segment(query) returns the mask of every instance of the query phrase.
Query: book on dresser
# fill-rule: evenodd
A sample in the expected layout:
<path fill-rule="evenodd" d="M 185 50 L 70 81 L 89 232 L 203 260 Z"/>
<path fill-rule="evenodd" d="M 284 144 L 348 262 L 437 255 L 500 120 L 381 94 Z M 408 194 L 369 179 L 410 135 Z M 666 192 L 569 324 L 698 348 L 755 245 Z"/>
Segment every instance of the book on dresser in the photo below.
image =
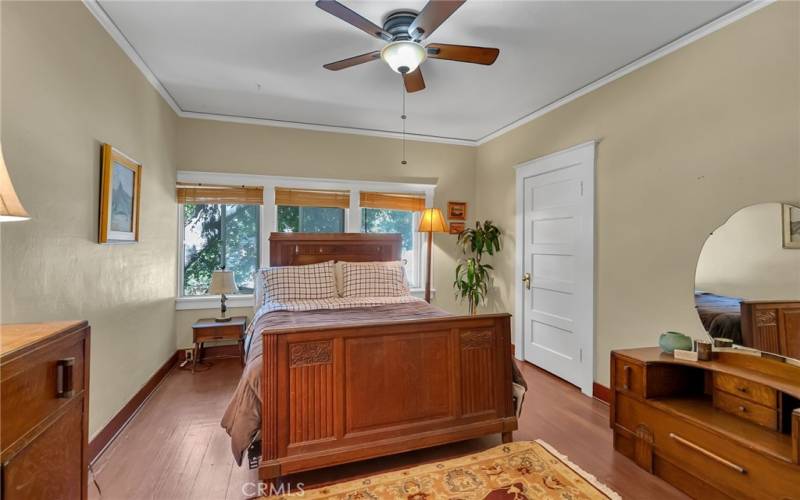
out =
<path fill-rule="evenodd" d="M 6 500 L 46 498 L 51 499 L 86 499 L 88 482 L 88 404 L 90 328 L 84 320 L 47 323 L 0 325 L 0 473 L 0 498 Z"/>
<path fill-rule="evenodd" d="M 800 367 L 795 362 L 732 352 L 715 352 L 711 361 L 691 361 L 678 359 L 654 347 L 613 351 L 611 355 L 611 378 L 612 392 L 610 421 L 616 450 L 694 498 L 751 498 L 800 499 Z"/>

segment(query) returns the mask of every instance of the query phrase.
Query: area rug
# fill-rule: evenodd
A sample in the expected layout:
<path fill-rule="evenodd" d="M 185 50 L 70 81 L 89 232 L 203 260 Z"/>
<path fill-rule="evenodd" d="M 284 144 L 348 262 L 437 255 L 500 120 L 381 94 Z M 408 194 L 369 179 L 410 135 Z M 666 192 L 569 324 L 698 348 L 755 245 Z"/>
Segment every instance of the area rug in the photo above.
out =
<path fill-rule="evenodd" d="M 504 444 L 479 453 L 437 463 L 433 463 L 305 491 L 301 494 L 296 490 L 291 495 L 268 497 L 274 499 L 387 500 L 392 499 L 415 500 L 504 500 L 551 499 L 568 500 L 591 499 L 621 499 L 619 495 L 574 464 L 545 442 L 538 440 Z"/>

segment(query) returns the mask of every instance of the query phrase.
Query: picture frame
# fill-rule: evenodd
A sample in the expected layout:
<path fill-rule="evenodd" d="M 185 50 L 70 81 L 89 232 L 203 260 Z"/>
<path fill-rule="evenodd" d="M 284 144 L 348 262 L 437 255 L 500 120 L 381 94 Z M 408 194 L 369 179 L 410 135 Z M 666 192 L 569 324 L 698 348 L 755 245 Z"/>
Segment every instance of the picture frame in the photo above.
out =
<path fill-rule="evenodd" d="M 98 243 L 133 243 L 139 241 L 139 220 L 142 165 L 108 144 L 103 144 L 101 148 L 101 180 Z"/>
<path fill-rule="evenodd" d="M 447 205 L 447 218 L 450 220 L 465 221 L 467 217 L 467 202 L 449 201 Z"/>
<path fill-rule="evenodd" d="M 459 234 L 464 231 L 465 227 L 465 223 L 463 222 L 450 222 L 449 225 L 449 234 L 455 234 L 455 235 Z"/>
<path fill-rule="evenodd" d="M 800 206 L 798 206 L 787 204 L 782 204 L 782 212 L 783 244 L 783 248 L 788 249 L 800 249 Z"/>

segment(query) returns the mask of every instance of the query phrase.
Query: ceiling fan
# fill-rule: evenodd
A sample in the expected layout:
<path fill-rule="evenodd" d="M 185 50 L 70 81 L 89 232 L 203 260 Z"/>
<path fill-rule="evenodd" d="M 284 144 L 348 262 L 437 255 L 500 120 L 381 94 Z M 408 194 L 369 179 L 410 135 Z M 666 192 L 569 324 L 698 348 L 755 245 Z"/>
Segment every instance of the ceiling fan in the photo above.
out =
<path fill-rule="evenodd" d="M 403 75 L 406 92 L 416 92 L 425 89 L 425 83 L 419 65 L 428 58 L 441 59 L 486 65 L 492 65 L 499 55 L 499 49 L 435 43 L 423 46 L 422 42 L 429 36 L 463 4 L 466 0 L 430 0 L 419 13 L 409 10 L 394 11 L 387 16 L 382 28 L 335 0 L 317 0 L 316 5 L 323 10 L 369 34 L 388 43 L 382 50 L 359 55 L 324 65 L 326 69 L 336 71 L 382 58 L 394 71 Z"/>

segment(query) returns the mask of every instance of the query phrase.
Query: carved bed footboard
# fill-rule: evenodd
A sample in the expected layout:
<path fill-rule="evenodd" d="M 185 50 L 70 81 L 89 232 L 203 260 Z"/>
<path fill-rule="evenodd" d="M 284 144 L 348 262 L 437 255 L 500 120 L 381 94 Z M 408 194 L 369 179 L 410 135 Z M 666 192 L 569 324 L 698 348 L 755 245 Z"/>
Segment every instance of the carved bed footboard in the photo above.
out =
<path fill-rule="evenodd" d="M 741 302 L 742 333 L 744 345 L 765 351 L 774 353 L 793 358 L 800 359 L 800 301 L 745 301 Z"/>
<path fill-rule="evenodd" d="M 264 332 L 263 360 L 262 457 L 259 475 L 262 480 L 271 480 L 283 475 L 458 441 L 500 432 L 507 442 L 518 425 L 512 407 L 512 360 L 510 334 L 510 314 L 467 317 L 448 317 L 352 327 L 300 328 Z"/>

